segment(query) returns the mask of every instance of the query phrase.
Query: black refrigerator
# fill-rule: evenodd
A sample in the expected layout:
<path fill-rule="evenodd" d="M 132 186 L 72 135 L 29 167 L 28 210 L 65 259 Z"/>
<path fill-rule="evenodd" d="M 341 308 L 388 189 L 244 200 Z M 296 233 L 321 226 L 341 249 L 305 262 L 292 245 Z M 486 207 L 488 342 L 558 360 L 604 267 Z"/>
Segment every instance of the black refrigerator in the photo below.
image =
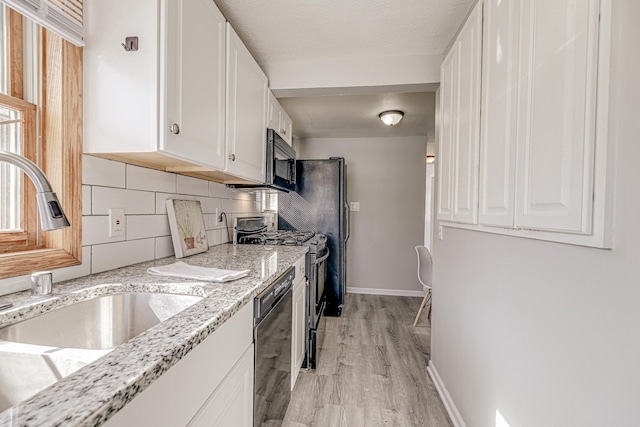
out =
<path fill-rule="evenodd" d="M 349 237 L 349 204 L 347 200 L 347 168 L 344 158 L 333 158 L 318 160 L 296 160 L 296 191 L 278 194 L 278 228 L 285 230 L 313 231 L 327 236 L 330 253 L 327 266 L 328 272 L 325 285 L 326 303 L 325 316 L 340 316 L 346 293 L 347 257 L 346 243 Z"/>

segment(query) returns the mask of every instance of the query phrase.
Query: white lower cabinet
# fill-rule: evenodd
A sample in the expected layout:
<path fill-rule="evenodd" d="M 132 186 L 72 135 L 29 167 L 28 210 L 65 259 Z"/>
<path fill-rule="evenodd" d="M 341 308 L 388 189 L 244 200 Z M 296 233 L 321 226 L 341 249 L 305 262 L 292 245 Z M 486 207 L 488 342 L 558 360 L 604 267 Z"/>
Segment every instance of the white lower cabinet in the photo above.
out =
<path fill-rule="evenodd" d="M 141 426 L 243 426 L 249 427 L 253 425 L 253 367 L 254 353 L 253 342 L 253 304 L 249 303 L 227 321 L 209 336 L 105 423 L 106 427 Z"/>
<path fill-rule="evenodd" d="M 305 257 L 303 257 L 295 263 L 296 273 L 293 286 L 292 325 L 292 352 L 291 359 L 292 363 L 291 372 L 291 389 L 293 390 L 305 356 L 306 346 L 306 309 L 307 287 L 308 283 L 305 276 Z"/>
<path fill-rule="evenodd" d="M 209 398 L 187 426 L 192 427 L 212 427 L 216 426 L 223 427 L 229 426 L 240 427 L 253 427 L 253 391 L 254 369 L 254 346 L 251 345 L 237 364 Z"/>

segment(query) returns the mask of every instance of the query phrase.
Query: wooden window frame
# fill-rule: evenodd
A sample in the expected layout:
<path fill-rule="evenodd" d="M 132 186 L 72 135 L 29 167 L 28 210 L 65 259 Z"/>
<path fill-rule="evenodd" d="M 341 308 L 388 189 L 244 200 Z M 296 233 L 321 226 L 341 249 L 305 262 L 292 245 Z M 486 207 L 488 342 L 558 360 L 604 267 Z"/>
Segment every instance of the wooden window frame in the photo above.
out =
<path fill-rule="evenodd" d="M 41 72 L 40 120 L 37 130 L 40 136 L 39 163 L 57 194 L 71 226 L 67 228 L 44 233 L 38 230 L 39 244 L 35 247 L 22 247 L 6 253 L 0 253 L 0 279 L 81 264 L 82 182 L 82 49 L 66 41 L 59 36 L 41 27 L 40 38 Z M 13 10 L 8 10 L 10 30 L 9 34 L 10 52 L 10 94 L 15 98 L 23 98 L 22 69 L 22 16 Z M 35 202 L 35 190 L 30 180 L 25 179 L 25 197 L 28 203 Z M 35 203 L 32 214 L 35 220 Z"/>

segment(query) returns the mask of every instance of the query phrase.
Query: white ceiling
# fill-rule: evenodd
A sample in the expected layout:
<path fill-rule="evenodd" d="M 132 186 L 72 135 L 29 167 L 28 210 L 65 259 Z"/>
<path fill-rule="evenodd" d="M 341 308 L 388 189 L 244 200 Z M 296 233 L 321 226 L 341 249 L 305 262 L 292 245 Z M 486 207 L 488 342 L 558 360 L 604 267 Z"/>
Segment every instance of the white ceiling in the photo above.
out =
<path fill-rule="evenodd" d="M 390 62 L 399 57 L 422 55 L 441 55 L 450 43 L 475 0 L 271 0 L 267 1 L 245 0 L 215 0 L 217 5 L 242 39 L 263 69 L 269 69 L 269 64 L 282 63 L 317 63 L 356 58 L 389 58 Z M 434 93 L 394 93 L 391 87 L 383 93 L 373 88 L 369 93 L 366 88 L 357 91 L 358 95 L 322 96 L 307 96 L 300 98 L 281 98 L 281 103 L 294 122 L 294 136 L 299 138 L 314 137 L 433 136 Z M 392 127 L 383 126 L 376 116 L 385 109 L 400 109 L 407 113 L 400 125 Z"/>
<path fill-rule="evenodd" d="M 310 97 L 284 98 L 280 100 L 283 107 L 290 115 L 294 123 L 294 138 L 336 138 L 410 136 L 424 136 L 429 140 L 434 140 L 435 92 L 423 92 L 421 93 L 402 93 Z M 405 114 L 400 123 L 391 127 L 383 124 L 378 115 L 385 110 L 402 110 Z"/>

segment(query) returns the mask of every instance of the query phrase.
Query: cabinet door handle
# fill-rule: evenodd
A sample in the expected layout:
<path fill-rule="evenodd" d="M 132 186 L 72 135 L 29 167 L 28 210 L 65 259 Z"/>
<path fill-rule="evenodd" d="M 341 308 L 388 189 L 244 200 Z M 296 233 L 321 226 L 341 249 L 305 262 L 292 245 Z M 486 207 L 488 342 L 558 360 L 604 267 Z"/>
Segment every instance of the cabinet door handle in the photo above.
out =
<path fill-rule="evenodd" d="M 171 133 L 176 134 L 176 135 L 180 133 L 180 129 L 178 124 L 175 123 L 171 125 L 169 130 L 170 130 Z"/>
<path fill-rule="evenodd" d="M 230 156 L 229 154 L 229 158 L 231 161 L 235 161 L 235 154 L 231 154 Z"/>

